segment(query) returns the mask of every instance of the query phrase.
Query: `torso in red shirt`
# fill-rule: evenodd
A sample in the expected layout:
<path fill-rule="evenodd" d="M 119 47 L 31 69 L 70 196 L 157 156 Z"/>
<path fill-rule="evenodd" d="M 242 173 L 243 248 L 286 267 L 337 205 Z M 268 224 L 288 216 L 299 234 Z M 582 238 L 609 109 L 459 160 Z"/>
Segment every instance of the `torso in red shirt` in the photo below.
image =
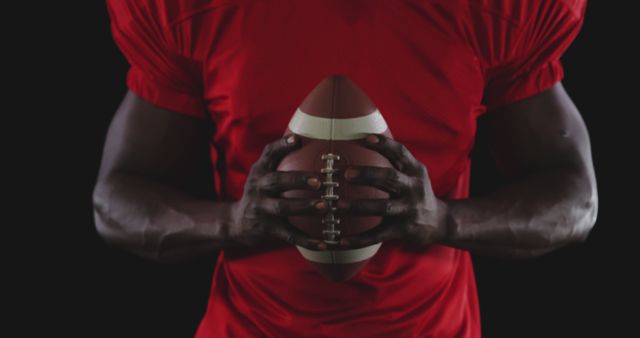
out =
<path fill-rule="evenodd" d="M 470 154 L 475 138 L 476 119 L 494 108 L 539 93 L 563 78 L 560 56 L 578 32 L 585 9 L 585 0 L 485 0 L 415 1 L 309 0 L 305 1 L 201 0 L 176 1 L 162 0 L 107 0 L 114 39 L 131 64 L 126 83 L 133 92 L 157 105 L 198 118 L 210 117 L 217 127 L 213 136 L 212 159 L 221 163 L 215 175 L 220 199 L 239 200 L 250 168 L 266 144 L 280 137 L 298 105 L 315 85 L 330 74 L 343 74 L 358 84 L 379 108 L 394 136 L 426 165 L 437 197 L 455 199 L 468 197 Z M 480 337 L 480 315 L 472 265 L 469 252 L 437 244 L 420 251 L 410 251 L 399 242 L 386 242 L 355 278 L 341 284 L 324 279 L 291 245 L 265 251 L 227 250 L 220 253 L 214 274 L 208 307 L 195 336 L 199 337 Z"/>

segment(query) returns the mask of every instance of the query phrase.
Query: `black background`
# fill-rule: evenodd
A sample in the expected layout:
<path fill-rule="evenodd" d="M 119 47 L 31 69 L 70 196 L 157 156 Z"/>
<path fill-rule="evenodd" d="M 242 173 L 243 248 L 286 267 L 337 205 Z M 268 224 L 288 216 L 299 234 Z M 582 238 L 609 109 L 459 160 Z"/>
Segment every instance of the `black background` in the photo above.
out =
<path fill-rule="evenodd" d="M 45 224 L 55 240 L 44 239 L 56 248 L 55 253 L 38 255 L 35 262 L 23 269 L 37 270 L 38 278 L 30 281 L 29 301 L 18 308 L 34 319 L 47 318 L 47 332 L 64 332 L 69 336 L 99 337 L 192 337 L 206 307 L 215 257 L 205 257 L 189 263 L 174 265 L 153 263 L 107 247 L 95 232 L 91 199 L 107 127 L 126 90 L 125 75 L 128 65 L 111 38 L 107 13 L 102 1 L 78 4 L 57 23 L 65 32 L 52 38 L 44 31 L 42 45 L 50 46 L 48 52 L 64 54 L 64 65 L 49 64 L 55 78 L 42 82 L 54 96 L 48 103 L 52 109 L 39 114 L 56 116 L 55 143 L 45 137 L 38 137 L 38 164 L 50 169 L 37 173 L 56 186 L 37 194 L 48 204 Z M 634 260 L 632 229 L 639 225 L 632 216 L 634 204 L 631 194 L 635 169 L 631 161 L 637 153 L 630 129 L 632 119 L 638 112 L 634 104 L 637 86 L 632 80 L 637 74 L 631 67 L 635 61 L 629 52 L 633 40 L 633 21 L 622 20 L 620 8 L 609 8 L 604 2 L 590 1 L 582 30 L 562 59 L 565 70 L 564 85 L 582 114 L 590 133 L 600 199 L 598 222 L 587 242 L 562 249 L 534 260 L 510 261 L 473 255 L 481 307 L 483 337 L 629 337 L 637 335 L 633 322 L 637 317 L 637 279 L 631 279 L 638 265 Z M 485 148 L 481 128 L 473 155 L 472 196 L 488 192 L 500 181 Z M 36 329 L 46 321 L 30 320 L 29 329 Z M 31 209 L 32 216 L 45 212 Z M 64 80 L 72 85 L 56 85 Z"/>

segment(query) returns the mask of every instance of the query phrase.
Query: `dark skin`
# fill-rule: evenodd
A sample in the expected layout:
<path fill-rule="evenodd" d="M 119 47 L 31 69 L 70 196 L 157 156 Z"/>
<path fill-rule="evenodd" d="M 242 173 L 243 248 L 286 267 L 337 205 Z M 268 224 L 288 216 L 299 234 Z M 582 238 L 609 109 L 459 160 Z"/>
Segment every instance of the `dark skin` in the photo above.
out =
<path fill-rule="evenodd" d="M 370 232 L 347 238 L 340 248 L 359 247 L 387 240 L 401 240 L 418 250 L 433 244 L 449 245 L 476 253 L 504 257 L 534 257 L 586 239 L 597 218 L 598 198 L 587 130 L 578 111 L 560 83 L 540 94 L 497 109 L 487 116 L 489 146 L 500 170 L 509 180 L 509 184 L 489 195 L 459 200 L 440 199 L 433 194 L 427 168 L 413 157 L 402 144 L 378 134 L 378 143 L 361 142 L 389 159 L 395 168 L 358 167 L 360 173 L 350 182 L 371 185 L 390 193 L 390 200 L 360 200 L 348 205 L 338 203 L 338 212 L 384 216 L 383 223 Z M 319 189 L 318 174 L 306 172 L 280 172 L 274 170 L 282 158 L 300 146 L 299 142 L 288 143 L 282 138 L 268 144 L 252 167 L 240 201 L 212 201 L 202 187 L 212 187 L 206 179 L 209 137 L 200 120 L 157 107 L 128 92 L 117 112 L 108 132 L 98 179 L 93 196 L 97 230 L 108 243 L 146 258 L 167 262 L 180 261 L 231 247 L 257 247 L 265 243 L 295 244 L 311 249 L 328 249 L 321 239 L 311 238 L 291 226 L 285 218 L 290 215 L 319 214 L 326 212 L 326 205 L 319 200 L 282 199 L 277 197 L 281 192 L 292 189 Z"/>
<path fill-rule="evenodd" d="M 289 243 L 315 249 L 323 240 L 310 238 L 288 224 L 285 216 L 324 212 L 326 205 L 314 206 L 316 201 L 275 199 L 279 192 L 292 189 L 320 189 L 319 176 L 308 172 L 275 172 L 278 163 L 286 155 L 299 147 L 300 143 L 289 143 L 283 138 L 266 145 L 260 158 L 255 162 L 247 179 L 243 196 L 240 201 L 213 201 L 210 192 L 212 185 L 209 152 L 209 135 L 201 120 L 154 106 L 129 91 L 115 114 L 108 131 L 97 181 L 93 191 L 94 214 L 97 230 L 107 243 L 145 258 L 166 262 L 177 262 L 212 253 L 225 248 L 244 247 Z"/>
<path fill-rule="evenodd" d="M 579 112 L 560 83 L 538 95 L 500 108 L 487 117 L 490 150 L 500 171 L 508 179 L 509 184 L 489 195 L 458 200 L 443 200 L 434 195 L 426 166 L 414 158 L 402 144 L 381 135 L 368 137 L 374 142 L 361 142 L 365 146 L 376 150 L 389 159 L 395 168 L 358 167 L 360 174 L 351 179 L 352 183 L 372 185 L 391 194 L 390 200 L 359 200 L 348 206 L 343 202 L 339 203 L 339 211 L 357 214 L 385 216 L 383 224 L 364 234 L 342 239 L 341 248 L 360 247 L 391 239 L 403 240 L 418 250 L 432 244 L 443 244 L 482 254 L 508 258 L 525 258 L 539 256 L 571 243 L 585 241 L 597 218 L 598 196 L 588 133 Z"/>

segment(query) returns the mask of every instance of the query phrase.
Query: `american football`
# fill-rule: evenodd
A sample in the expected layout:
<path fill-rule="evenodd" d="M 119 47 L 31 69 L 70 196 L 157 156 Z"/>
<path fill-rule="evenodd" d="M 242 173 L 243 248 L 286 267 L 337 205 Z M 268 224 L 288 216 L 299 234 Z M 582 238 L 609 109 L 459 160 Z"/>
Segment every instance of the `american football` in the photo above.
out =
<path fill-rule="evenodd" d="M 313 216 L 288 216 L 290 223 L 310 236 L 323 239 L 328 244 L 336 244 L 342 237 L 364 232 L 377 226 L 382 220 L 382 216 L 360 216 L 336 215 L 333 208 L 339 199 L 347 202 L 362 198 L 389 198 L 388 193 L 371 186 L 351 184 L 343 180 L 343 172 L 350 165 L 362 165 L 384 167 L 392 167 L 391 163 L 379 153 L 360 145 L 354 141 L 365 138 L 371 132 L 393 137 L 380 111 L 367 95 L 352 81 L 344 75 L 334 74 L 322 80 L 306 97 L 293 114 L 284 135 L 296 134 L 301 139 L 302 147 L 285 157 L 276 169 L 280 171 L 305 170 L 317 172 L 322 179 L 322 188 L 316 192 L 305 190 L 290 190 L 283 193 L 282 198 L 322 198 L 329 203 L 330 209 L 325 215 Z M 356 275 L 377 252 L 382 243 L 378 243 L 367 247 L 345 250 L 313 250 L 296 246 L 302 256 L 314 266 L 323 276 L 335 281 L 345 281 Z"/>

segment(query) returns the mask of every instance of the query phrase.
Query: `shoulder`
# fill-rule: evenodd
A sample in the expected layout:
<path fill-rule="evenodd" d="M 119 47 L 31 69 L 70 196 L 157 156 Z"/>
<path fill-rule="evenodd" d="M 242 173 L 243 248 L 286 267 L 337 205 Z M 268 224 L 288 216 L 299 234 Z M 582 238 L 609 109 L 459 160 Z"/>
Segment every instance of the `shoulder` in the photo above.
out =
<path fill-rule="evenodd" d="M 505 20 L 516 26 L 521 26 L 536 18 L 543 18 L 548 15 L 566 15 L 568 19 L 580 19 L 584 16 L 587 4 L 587 0 L 459 0 L 458 3 L 466 3 L 470 11 L 474 13 L 488 16 L 500 20 Z"/>
<path fill-rule="evenodd" d="M 544 44 L 560 40 L 569 41 L 580 27 L 584 17 L 587 4 L 587 0 L 431 0 L 448 8 L 447 13 L 454 19 L 461 39 L 473 49 L 485 69 L 492 67 L 509 61 Z"/>
<path fill-rule="evenodd" d="M 170 28 L 174 25 L 198 13 L 231 1 L 232 0 L 182 0 L 178 1 L 172 0 L 105 0 L 107 8 L 112 19 L 121 25 L 125 25 L 132 20 L 143 21 L 152 21 L 163 28 Z"/>

